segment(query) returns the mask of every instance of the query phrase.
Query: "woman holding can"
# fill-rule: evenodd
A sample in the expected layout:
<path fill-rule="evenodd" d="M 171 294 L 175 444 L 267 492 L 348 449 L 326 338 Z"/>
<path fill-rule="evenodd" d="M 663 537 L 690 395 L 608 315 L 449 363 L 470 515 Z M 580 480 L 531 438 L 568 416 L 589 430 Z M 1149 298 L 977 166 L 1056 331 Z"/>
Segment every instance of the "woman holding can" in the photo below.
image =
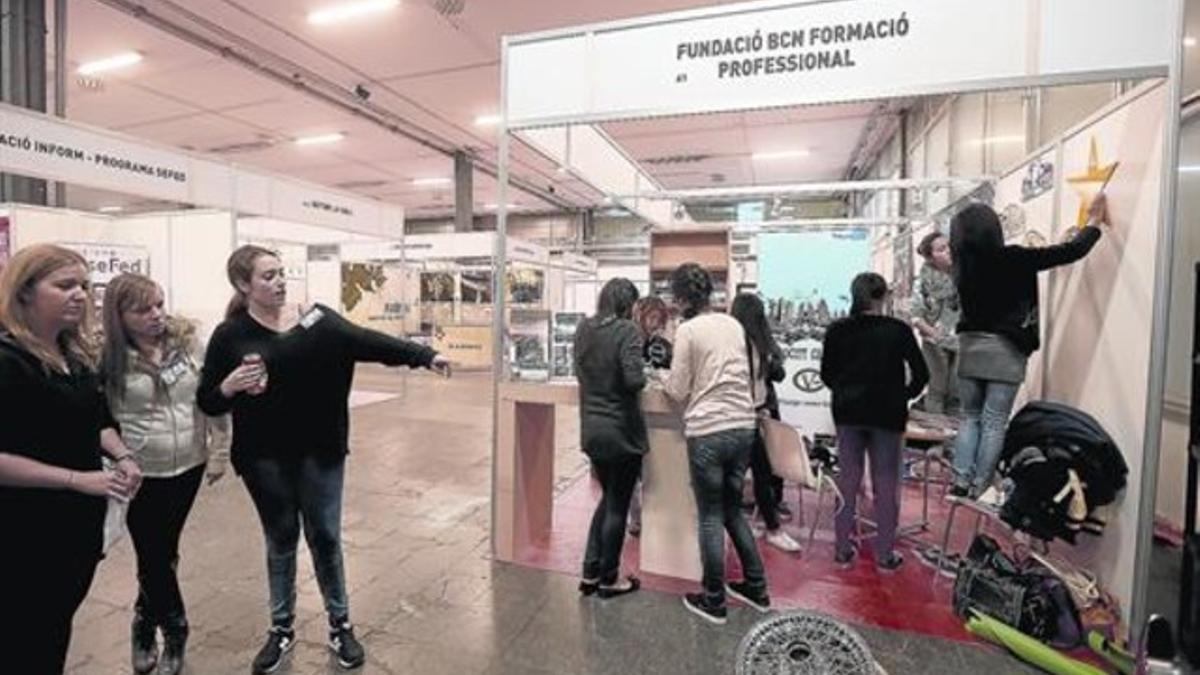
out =
<path fill-rule="evenodd" d="M 340 531 L 342 491 L 349 422 L 348 399 L 356 362 L 375 362 L 393 366 L 427 367 L 448 375 L 449 363 L 429 348 L 358 327 L 321 304 L 293 316 L 286 309 L 286 283 L 282 262 L 273 251 L 249 244 L 234 251 L 227 264 L 227 276 L 235 291 L 224 321 L 211 336 L 197 396 L 199 406 L 207 415 L 233 414 L 232 464 L 246 485 L 257 510 L 266 540 L 271 629 L 252 666 L 255 673 L 273 672 L 294 643 L 296 553 L 302 524 L 329 620 L 329 645 L 342 668 L 356 668 L 366 659 L 351 627 L 342 560 Z"/>

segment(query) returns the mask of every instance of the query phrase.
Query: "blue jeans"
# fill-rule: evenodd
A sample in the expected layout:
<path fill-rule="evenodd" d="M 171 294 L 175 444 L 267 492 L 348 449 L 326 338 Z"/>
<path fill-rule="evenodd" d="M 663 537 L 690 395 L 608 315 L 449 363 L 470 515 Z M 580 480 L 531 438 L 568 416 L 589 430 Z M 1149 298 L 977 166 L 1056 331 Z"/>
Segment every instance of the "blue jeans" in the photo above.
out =
<path fill-rule="evenodd" d="M 962 377 L 959 381 L 962 416 L 954 453 L 954 468 L 956 485 L 967 488 L 973 496 L 978 496 L 990 486 L 1002 451 L 1008 422 L 1019 386 L 1011 383 Z"/>
<path fill-rule="evenodd" d="M 741 563 L 745 580 L 752 590 L 766 590 L 765 572 L 753 534 L 741 510 L 743 483 L 756 433 L 753 429 L 738 429 L 687 439 L 691 480 L 698 510 L 700 552 L 703 571 L 702 582 L 707 601 L 717 607 L 725 603 L 725 565 L 724 536 L 727 531 Z"/>
<path fill-rule="evenodd" d="M 348 618 L 348 602 L 344 574 L 340 529 L 344 468 L 344 458 L 329 459 L 308 456 L 298 460 L 262 458 L 248 462 L 242 476 L 258 513 L 266 540 L 271 619 L 273 628 L 291 628 L 294 621 L 296 597 L 296 557 L 301 525 L 311 554 L 317 579 L 331 623 L 340 623 Z"/>

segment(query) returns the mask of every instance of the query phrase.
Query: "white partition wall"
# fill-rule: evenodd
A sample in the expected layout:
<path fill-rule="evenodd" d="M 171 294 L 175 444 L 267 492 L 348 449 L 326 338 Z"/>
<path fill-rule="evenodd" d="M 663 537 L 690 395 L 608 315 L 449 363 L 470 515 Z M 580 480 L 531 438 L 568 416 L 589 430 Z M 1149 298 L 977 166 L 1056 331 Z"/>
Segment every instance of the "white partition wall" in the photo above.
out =
<path fill-rule="evenodd" d="M 1054 322 L 1045 361 L 1045 394 L 1070 401 L 1101 418 L 1132 463 L 1130 481 L 1110 528 L 1092 561 L 1118 597 L 1136 631 L 1144 617 L 1150 534 L 1159 456 L 1174 213 L 1174 182 L 1158 180 L 1176 168 L 1183 0 L 993 0 L 986 2 L 944 0 L 761 0 L 504 38 L 503 84 L 497 260 L 505 264 L 506 200 L 510 133 L 546 139 L 546 146 L 563 145 L 564 134 L 547 127 L 575 127 L 619 120 L 1145 78 L 1167 78 L 1132 104 L 1097 121 L 1095 134 L 1114 144 L 1130 182 L 1111 197 L 1120 226 L 1083 269 L 1061 274 L 1052 283 L 1052 308 L 1065 316 Z M 949 145 L 953 121 L 935 120 L 931 132 L 909 157 L 928 175 L 950 174 L 965 155 Z M 1075 135 L 1063 143 L 1063 161 L 1088 173 L 1089 140 Z M 871 263 L 877 270 L 888 267 L 888 239 L 877 240 Z M 1143 126 L 1135 134 L 1112 130 L 1132 115 Z M 1074 220 L 1079 204 L 1063 199 L 1058 217 Z M 505 338 L 504 312 L 499 311 L 493 328 L 497 341 Z M 949 195 L 934 195 L 925 206 L 936 208 L 948 202 Z M 639 200 L 654 198 L 652 187 L 637 190 Z M 497 380 L 504 378 L 504 362 L 496 358 Z M 1129 113 L 1139 105 L 1157 116 Z M 1080 338 L 1090 350 L 1063 342 Z M 1024 155 L 1014 148 L 1008 164 Z"/>

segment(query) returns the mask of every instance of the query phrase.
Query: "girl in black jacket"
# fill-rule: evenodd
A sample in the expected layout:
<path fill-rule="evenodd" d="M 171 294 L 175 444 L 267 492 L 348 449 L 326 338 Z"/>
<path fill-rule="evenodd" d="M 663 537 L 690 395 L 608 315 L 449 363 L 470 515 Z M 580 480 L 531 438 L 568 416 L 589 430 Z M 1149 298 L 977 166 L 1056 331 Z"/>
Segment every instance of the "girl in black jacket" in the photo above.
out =
<path fill-rule="evenodd" d="M 784 354 L 772 335 L 763 303 L 756 294 L 742 293 L 736 296 L 731 307 L 731 315 L 741 323 L 745 332 L 755 408 L 759 415 L 778 420 L 780 416 L 774 384 L 785 379 Z M 783 496 L 783 481 L 773 474 L 763 437 L 760 432 L 756 437 L 751 456 L 751 470 L 757 507 L 767 529 L 766 538 L 768 543 L 785 552 L 798 553 L 802 548 L 780 525 L 780 508 Z"/>
<path fill-rule="evenodd" d="M 596 593 L 606 598 L 636 591 L 641 584 L 635 576 L 621 582 L 619 570 L 628 512 L 635 485 L 641 473 L 642 458 L 648 450 L 647 432 L 640 406 L 639 395 L 645 384 L 642 355 L 642 340 L 637 327 L 630 318 L 638 295 L 636 287 L 628 279 L 616 278 L 606 283 L 600 293 L 596 315 L 582 322 L 575 336 L 575 368 L 579 384 L 582 448 L 591 461 L 604 493 L 591 520 L 579 591 L 587 596 Z"/>
<path fill-rule="evenodd" d="M 249 245 L 235 250 L 227 265 L 228 278 L 235 291 L 224 320 L 210 338 L 197 397 L 199 408 L 211 416 L 233 413 L 232 465 L 243 479 L 258 512 L 266 541 L 272 627 L 252 666 L 255 673 L 273 672 L 294 644 L 295 573 L 298 541 L 302 522 L 330 624 L 330 647 L 342 667 L 354 668 L 366 659 L 349 621 L 340 536 L 342 492 L 349 417 L 347 404 L 356 362 L 375 362 L 393 366 L 427 367 L 449 374 L 449 363 L 429 348 L 355 326 L 327 307 L 317 305 L 297 318 L 286 313 L 286 283 L 282 262 L 271 250 Z"/>
<path fill-rule="evenodd" d="M 8 262 L 0 276 L 0 543 L 0 578 L 4 582 L 3 609 L 0 613 L 0 648 L 5 673 L 52 675 L 63 672 L 75 612 L 86 596 L 102 554 L 107 497 L 128 502 L 140 487 L 141 471 L 130 451 L 121 441 L 97 375 L 91 325 L 92 305 L 86 260 L 76 252 L 51 244 L 25 247 Z M 113 470 L 102 467 L 102 451 L 115 461 Z"/>
<path fill-rule="evenodd" d="M 955 484 L 950 491 L 955 497 L 979 496 L 990 486 L 1003 445 L 1007 423 L 1019 389 L 1024 380 L 1027 358 L 1040 348 L 1038 272 L 1075 262 L 1087 255 L 1102 236 L 1097 224 L 1108 223 L 1107 200 L 1102 193 L 1093 202 L 1089 211 L 1089 223 L 1068 242 L 1043 248 L 1005 245 L 999 217 L 991 207 L 979 203 L 968 206 L 953 218 L 951 229 L 951 248 L 954 261 L 954 274 L 963 313 L 958 328 L 960 348 L 958 372 L 962 412 L 954 456 Z"/>

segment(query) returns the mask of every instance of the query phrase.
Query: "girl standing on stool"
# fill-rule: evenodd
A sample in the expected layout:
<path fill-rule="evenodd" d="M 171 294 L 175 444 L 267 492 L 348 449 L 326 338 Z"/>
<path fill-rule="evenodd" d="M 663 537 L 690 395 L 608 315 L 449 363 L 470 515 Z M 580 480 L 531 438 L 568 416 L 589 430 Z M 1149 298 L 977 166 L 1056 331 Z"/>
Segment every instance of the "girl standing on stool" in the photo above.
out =
<path fill-rule="evenodd" d="M 845 502 L 835 521 L 836 543 L 835 562 L 845 568 L 852 564 L 858 552 L 851 538 L 857 512 L 857 498 L 863 476 L 865 458 L 869 455 L 877 531 L 875 537 L 876 565 L 881 572 L 892 573 L 904 562 L 901 554 L 893 549 L 899 510 L 899 491 L 902 442 L 908 414 L 908 403 L 920 395 L 928 381 L 928 370 L 910 326 L 902 321 L 883 315 L 888 292 L 886 281 L 876 273 L 862 273 L 851 284 L 852 305 L 849 317 L 829 325 L 824 341 L 820 376 L 832 393 L 832 412 L 837 429 L 840 472 L 836 482 Z M 906 365 L 911 375 L 906 379 Z"/>
<path fill-rule="evenodd" d="M 329 646 L 342 668 L 356 668 L 366 660 L 350 624 L 340 534 L 344 468 L 349 426 L 348 400 L 356 363 L 367 362 L 430 368 L 449 375 L 449 363 L 429 348 L 358 327 L 323 305 L 316 305 L 298 317 L 285 314 L 286 284 L 282 262 L 273 251 L 249 244 L 238 249 L 228 258 L 227 275 L 235 291 L 224 322 L 213 333 L 205 359 L 197 399 L 200 408 L 209 415 L 233 414 L 232 464 L 242 477 L 258 512 L 266 541 L 272 629 L 252 665 L 255 673 L 273 672 L 294 644 L 296 552 L 302 524 L 329 620 Z"/>
<path fill-rule="evenodd" d="M 954 455 L 955 484 L 950 493 L 957 497 L 977 497 L 990 487 L 1003 446 L 1007 424 L 1019 389 L 1024 380 L 1028 357 L 1040 348 L 1038 273 L 1083 259 L 1101 238 L 1099 225 L 1109 223 L 1106 196 L 1099 194 L 1090 206 L 1088 226 L 1076 231 L 1072 241 L 1039 249 L 1005 245 L 1000 219 L 992 208 L 979 203 L 966 207 L 954 217 L 951 227 L 951 247 L 955 264 L 955 277 L 961 303 L 959 381 L 962 412 Z"/>
<path fill-rule="evenodd" d="M 76 252 L 53 245 L 36 245 L 18 251 L 0 274 L 0 430 L 0 578 L 4 581 L 3 609 L 0 613 L 0 646 L 4 673 L 50 675 L 63 672 L 75 612 L 86 596 L 102 554 L 107 496 L 124 502 L 136 495 L 142 475 L 133 455 L 121 441 L 97 376 L 91 317 L 93 313 L 86 260 Z M 101 451 L 115 461 L 115 471 L 103 468 Z"/>
<path fill-rule="evenodd" d="M 577 331 L 575 339 L 575 367 L 579 384 L 582 448 L 589 458 L 604 493 L 594 512 L 587 541 L 580 591 L 585 595 L 597 593 L 604 599 L 636 591 L 641 585 L 636 577 L 630 577 L 623 583 L 619 580 L 620 563 L 630 502 L 641 471 L 643 457 L 648 450 L 647 432 L 640 406 L 639 394 L 646 384 L 642 358 L 642 341 L 637 327 L 630 318 L 639 291 L 628 279 L 616 278 L 607 282 L 600 293 L 596 315 L 585 320 Z"/>
<path fill-rule="evenodd" d="M 758 414 L 776 420 L 780 419 L 778 402 L 774 384 L 785 379 L 784 355 L 771 333 L 762 301 L 756 294 L 743 293 L 736 296 L 731 308 L 731 314 L 742 326 L 746 334 L 747 356 L 751 363 L 751 378 L 755 409 Z M 795 553 L 801 552 L 801 546 L 781 527 L 779 505 L 783 497 L 783 481 L 773 474 L 763 437 L 759 432 L 755 439 L 750 464 L 756 503 L 767 530 L 765 541 L 784 552 Z"/>
<path fill-rule="evenodd" d="M 208 418 L 195 405 L 203 349 L 190 322 L 165 314 L 163 290 L 149 277 L 125 273 L 112 280 L 106 289 L 103 310 L 105 341 L 102 364 L 103 379 L 114 416 L 120 424 L 123 438 L 133 447 L 146 479 L 127 512 L 127 524 L 137 556 L 138 593 L 132 627 L 132 665 L 136 674 L 150 673 L 158 664 L 160 675 L 176 675 L 181 671 L 189 628 L 177 576 L 179 538 L 205 474 L 210 485 L 224 475 L 228 454 L 228 417 Z M 161 628 L 164 646 L 160 662 L 155 633 Z"/>

